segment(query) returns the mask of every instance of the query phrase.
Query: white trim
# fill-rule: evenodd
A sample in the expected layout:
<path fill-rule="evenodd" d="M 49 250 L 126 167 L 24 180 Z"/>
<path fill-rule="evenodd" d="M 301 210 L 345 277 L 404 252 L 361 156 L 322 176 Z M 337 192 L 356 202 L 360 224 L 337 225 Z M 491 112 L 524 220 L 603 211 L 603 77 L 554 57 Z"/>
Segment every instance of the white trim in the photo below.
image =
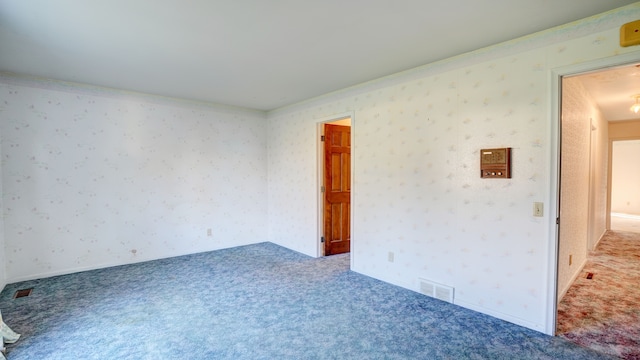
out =
<path fill-rule="evenodd" d="M 546 303 L 546 320 L 545 333 L 549 335 L 555 335 L 557 311 L 557 305 L 558 247 L 559 243 L 558 232 L 558 226 L 554 223 L 559 215 L 560 175 L 559 163 L 560 157 L 560 144 L 561 136 L 560 127 L 561 81 L 562 77 L 575 75 L 640 62 L 640 51 L 629 53 L 561 67 L 551 69 L 549 81 L 551 97 L 550 102 L 550 157 L 550 204 L 556 204 L 555 208 L 550 206 L 549 218 L 548 257 L 548 265 Z"/>
<path fill-rule="evenodd" d="M 38 273 L 26 275 L 10 276 L 7 280 L 7 284 L 12 284 L 25 281 L 38 280 L 53 277 L 78 273 L 83 272 L 99 270 L 109 268 L 143 263 L 147 262 L 180 257 L 198 254 L 201 252 L 197 252 L 195 253 L 187 253 L 174 255 L 167 257 L 160 257 L 140 258 L 133 261 L 120 262 L 118 261 L 111 261 L 95 264 L 51 271 L 40 272 Z M 205 250 L 206 251 L 212 251 L 221 250 L 225 248 L 217 248 L 219 249 Z"/>
<path fill-rule="evenodd" d="M 597 135 L 593 117 L 591 117 L 589 127 L 589 170 L 588 200 L 588 205 L 587 252 L 595 249 L 595 244 L 597 241 L 595 238 L 595 230 L 594 228 L 596 221 L 595 199 L 596 195 L 595 188 L 596 180 L 595 176 L 596 166 L 596 151 L 602 149 L 597 149 Z"/>
<path fill-rule="evenodd" d="M 565 288 L 560 291 L 559 290 L 559 295 L 557 297 L 557 304 L 559 304 L 562 299 L 566 294 L 569 289 L 570 289 L 574 282 L 582 272 L 587 262 L 587 259 L 585 258 L 578 268 L 576 269 L 578 269 L 572 276 Z"/>
<path fill-rule="evenodd" d="M 531 322 L 517 317 L 474 304 L 474 303 L 463 301 L 465 300 L 454 299 L 454 304 L 465 308 L 497 318 L 518 325 L 531 329 L 534 329 L 541 332 L 544 330 L 544 324 Z"/>
<path fill-rule="evenodd" d="M 554 204 L 554 206 L 549 206 L 549 219 L 548 254 L 547 295 L 546 293 L 547 302 L 545 310 L 546 318 L 544 332 L 549 335 L 555 335 L 557 311 L 557 283 L 558 265 L 557 261 L 558 253 L 558 227 L 555 220 L 559 217 L 559 202 L 560 166 L 559 160 L 560 150 L 560 106 L 561 76 L 558 71 L 552 70 L 550 80 L 551 94 L 550 105 L 551 113 L 549 126 L 550 138 L 550 195 L 549 204 Z"/>
<path fill-rule="evenodd" d="M 594 245 L 594 249 L 596 249 L 607 232 L 607 229 L 605 229 L 600 235 Z"/>
<path fill-rule="evenodd" d="M 317 202 L 316 206 L 317 212 L 317 257 L 323 256 L 324 250 L 324 245 L 320 240 L 323 234 L 323 196 L 321 190 L 323 179 L 323 159 L 324 153 L 323 144 L 319 138 L 323 135 L 323 125 L 343 119 L 350 118 L 351 128 L 351 142 L 352 146 L 351 151 L 351 190 L 350 199 L 351 203 L 350 212 L 351 242 L 351 249 L 350 254 L 351 268 L 353 268 L 354 258 L 353 258 L 355 242 L 354 239 L 354 190 L 355 156 L 354 157 L 355 147 L 352 145 L 355 144 L 355 111 L 350 111 L 316 119 L 317 135 L 316 139 L 317 145 L 317 157 L 316 176 Z"/>
<path fill-rule="evenodd" d="M 631 214 L 621 213 L 613 213 L 613 211 L 610 215 L 613 217 L 618 217 L 626 219 L 639 220 L 640 220 L 640 215 Z"/>

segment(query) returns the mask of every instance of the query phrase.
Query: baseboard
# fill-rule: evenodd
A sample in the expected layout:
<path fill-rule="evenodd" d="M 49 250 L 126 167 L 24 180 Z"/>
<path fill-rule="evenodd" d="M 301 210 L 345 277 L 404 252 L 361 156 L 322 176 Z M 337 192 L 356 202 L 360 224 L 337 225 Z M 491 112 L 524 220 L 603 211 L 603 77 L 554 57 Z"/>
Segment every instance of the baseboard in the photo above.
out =
<path fill-rule="evenodd" d="M 82 272 L 96 270 L 113 267 L 130 265 L 140 263 L 159 260 L 208 252 L 212 251 L 221 250 L 232 247 L 250 245 L 251 243 L 247 244 L 240 244 L 227 247 L 222 247 L 194 252 L 177 254 L 170 256 L 153 258 L 155 257 L 135 259 L 137 261 L 121 262 L 107 262 L 100 264 L 88 266 L 71 268 L 55 271 L 46 272 L 14 277 L 10 277 L 4 282 L 7 284 L 11 284 L 26 281 L 36 280 Z"/>
<path fill-rule="evenodd" d="M 82 272 L 102 269 L 112 267 L 128 265 L 133 263 L 117 263 L 107 263 L 83 267 L 78 267 L 72 268 L 56 271 L 45 272 L 21 276 L 13 277 L 8 280 L 8 284 L 12 284 L 27 281 L 42 279 L 59 276 Z M 150 261 L 148 260 L 143 260 L 141 262 Z"/>
<path fill-rule="evenodd" d="M 616 213 L 612 212 L 610 215 L 613 217 L 618 217 L 623 218 L 636 220 L 640 220 L 640 215 L 623 213 Z"/>
<path fill-rule="evenodd" d="M 534 323 L 527 320 L 503 313 L 462 300 L 458 299 L 454 299 L 454 304 L 468 309 L 474 311 L 494 317 L 511 323 L 544 333 L 545 333 L 545 324 Z"/>
<path fill-rule="evenodd" d="M 607 231 L 606 228 L 601 234 L 598 239 L 594 245 L 593 250 L 595 250 L 601 241 L 604 237 Z"/>
<path fill-rule="evenodd" d="M 577 270 L 571 278 L 571 279 L 566 287 L 560 291 L 559 290 L 559 295 L 557 299 L 557 304 L 559 304 L 562 299 L 578 277 L 582 272 L 587 261 L 586 257 L 577 269 Z"/>
<path fill-rule="evenodd" d="M 540 332 L 545 333 L 545 324 L 536 323 L 510 315 L 468 302 L 454 297 L 453 305 L 459 306 L 479 313 L 491 316 L 498 319 L 502 320 Z M 353 271 L 358 273 L 392 285 L 397 286 L 419 293 L 421 292 L 415 287 L 417 286 L 405 283 L 393 283 L 390 278 L 380 273 L 373 273 L 363 272 L 358 269 L 351 269 Z"/>

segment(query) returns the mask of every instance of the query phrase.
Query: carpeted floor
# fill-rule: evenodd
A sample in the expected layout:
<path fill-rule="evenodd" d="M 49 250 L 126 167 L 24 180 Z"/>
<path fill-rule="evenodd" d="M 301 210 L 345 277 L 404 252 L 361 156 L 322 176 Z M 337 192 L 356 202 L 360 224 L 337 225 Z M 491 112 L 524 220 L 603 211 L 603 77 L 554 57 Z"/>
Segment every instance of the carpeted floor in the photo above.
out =
<path fill-rule="evenodd" d="M 640 219 L 637 215 L 633 215 L 617 213 L 611 213 L 610 219 L 611 223 L 611 230 L 615 231 L 619 231 L 640 233 Z"/>
<path fill-rule="evenodd" d="M 640 234 L 628 232 L 608 231 L 600 242 L 597 248 L 589 257 L 581 274 L 576 280 L 558 306 L 558 318 L 557 335 L 578 344 L 625 359 L 640 359 Z M 592 274 L 591 279 L 587 278 L 588 273 Z"/>
<path fill-rule="evenodd" d="M 552 337 L 453 305 L 349 271 L 348 254 L 314 259 L 269 243 L 253 245 L 8 285 L 0 295 L 0 308 L 8 325 L 23 335 L 17 343 L 8 346 L 8 359 L 401 359 L 605 359 L 610 357 L 571 343 L 558 337 Z M 28 297 L 11 299 L 16 290 L 33 287 L 33 293 Z"/>

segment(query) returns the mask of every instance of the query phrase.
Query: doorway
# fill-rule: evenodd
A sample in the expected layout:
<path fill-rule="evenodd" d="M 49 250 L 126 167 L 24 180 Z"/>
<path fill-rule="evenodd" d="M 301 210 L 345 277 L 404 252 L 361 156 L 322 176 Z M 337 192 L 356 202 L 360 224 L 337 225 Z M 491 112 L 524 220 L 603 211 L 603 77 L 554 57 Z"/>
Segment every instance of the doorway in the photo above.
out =
<path fill-rule="evenodd" d="M 552 105 L 557 117 L 554 118 L 557 131 L 554 141 L 557 146 L 557 162 L 554 162 L 554 176 L 557 180 L 557 188 L 552 190 L 552 197 L 557 203 L 554 216 L 551 220 L 559 225 L 552 226 L 555 237 L 555 245 L 552 250 L 552 284 L 554 289 L 550 291 L 550 320 L 548 334 L 556 335 L 558 303 L 575 279 L 582 279 L 583 271 L 589 251 L 594 249 L 600 239 L 610 227 L 609 220 L 611 203 L 611 183 L 610 167 L 611 163 L 610 122 L 630 120 L 634 115 L 629 115 L 629 108 L 632 98 L 626 92 L 633 91 L 617 83 L 615 92 L 602 86 L 608 97 L 617 96 L 622 100 L 616 105 L 629 118 L 622 119 L 612 115 L 611 110 L 603 108 L 612 105 L 612 100 L 596 92 L 591 93 L 594 84 L 588 84 L 589 80 L 601 84 L 622 81 L 623 74 L 638 73 L 635 63 L 640 60 L 637 54 L 629 54 L 615 59 L 605 59 L 586 64 L 566 67 L 553 72 L 554 82 L 552 92 L 558 103 Z M 584 96 L 578 92 L 583 91 L 592 98 L 585 103 L 590 103 L 588 111 L 584 111 L 584 103 L 578 105 L 582 112 L 571 109 L 572 103 Z M 566 80 L 582 76 L 584 81 L 577 86 L 568 86 Z M 573 234 L 576 242 L 566 242 L 567 234 Z M 566 120 L 574 122 L 567 127 Z M 586 279 L 591 279 L 588 273 Z"/>
<path fill-rule="evenodd" d="M 611 194 L 610 229 L 614 231 L 623 231 L 627 232 L 640 233 L 640 186 L 640 164 L 637 160 L 640 156 L 640 139 L 631 139 L 627 140 L 613 140 L 611 143 Z"/>
<path fill-rule="evenodd" d="M 352 211 L 351 203 L 352 199 L 352 166 L 351 145 L 353 136 L 352 131 L 353 116 L 349 115 L 324 121 L 318 124 L 319 133 L 318 152 L 318 173 L 319 191 L 318 198 L 319 208 L 318 227 L 320 236 L 319 251 L 319 256 L 327 256 L 351 252 Z"/>

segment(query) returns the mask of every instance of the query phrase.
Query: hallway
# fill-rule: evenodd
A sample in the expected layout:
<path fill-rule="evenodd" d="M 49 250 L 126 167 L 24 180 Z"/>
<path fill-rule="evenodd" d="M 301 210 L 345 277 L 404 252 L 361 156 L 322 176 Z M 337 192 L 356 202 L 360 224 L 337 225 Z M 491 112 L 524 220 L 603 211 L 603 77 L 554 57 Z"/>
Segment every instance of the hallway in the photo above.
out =
<path fill-rule="evenodd" d="M 626 359 L 640 359 L 640 353 L 640 273 L 640 233 L 616 231 L 607 231 L 595 251 L 590 254 L 583 270 L 559 304 L 558 309 L 557 335 L 577 344 L 602 352 Z"/>
<path fill-rule="evenodd" d="M 624 231 L 629 232 L 640 233 L 640 217 L 631 215 L 616 213 L 611 213 L 611 231 Z"/>

